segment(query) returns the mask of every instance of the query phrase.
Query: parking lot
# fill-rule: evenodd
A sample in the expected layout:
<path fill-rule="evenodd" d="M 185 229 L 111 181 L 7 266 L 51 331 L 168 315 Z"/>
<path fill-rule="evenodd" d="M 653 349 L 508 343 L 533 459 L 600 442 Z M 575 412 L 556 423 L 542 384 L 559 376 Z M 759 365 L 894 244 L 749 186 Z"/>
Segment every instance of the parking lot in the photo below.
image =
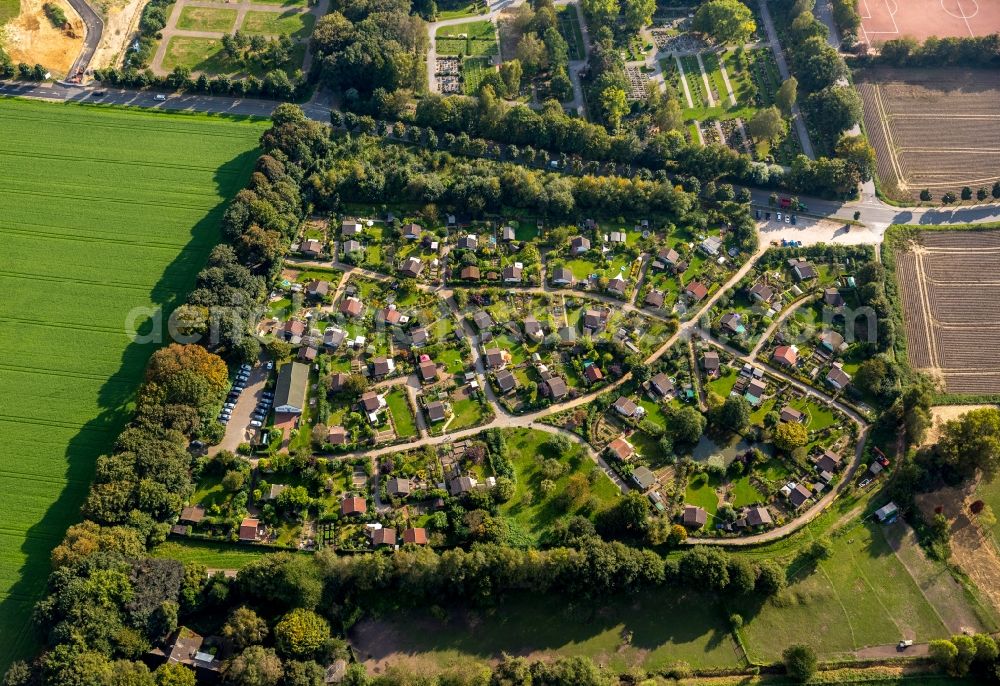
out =
<path fill-rule="evenodd" d="M 270 373 L 264 361 L 259 361 L 250 371 L 245 389 L 241 392 L 227 424 L 225 436 L 221 442 L 210 451 L 211 455 L 222 450 L 236 451 L 240 443 L 249 442 L 254 430 L 250 428 L 251 416 L 254 412 L 264 390 L 264 387 Z"/>

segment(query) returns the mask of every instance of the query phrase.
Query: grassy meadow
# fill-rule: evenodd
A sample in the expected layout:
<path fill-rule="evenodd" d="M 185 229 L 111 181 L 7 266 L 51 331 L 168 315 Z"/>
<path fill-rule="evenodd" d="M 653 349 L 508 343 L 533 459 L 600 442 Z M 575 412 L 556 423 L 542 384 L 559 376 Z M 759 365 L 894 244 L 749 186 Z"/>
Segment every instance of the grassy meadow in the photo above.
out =
<path fill-rule="evenodd" d="M 0 454 L 0 479 L 4 493 L 0 516 L 0 672 L 13 659 L 33 652 L 31 632 L 24 631 L 33 604 L 44 590 L 51 550 L 78 516 L 98 455 L 109 449 L 123 423 L 153 345 L 133 342 L 128 332 L 130 317 L 141 329 L 150 330 L 149 312 L 159 307 L 169 311 L 185 296 L 219 236 L 218 225 L 226 200 L 244 185 L 255 160 L 257 140 L 267 123 L 0 99 L 0 169 L 5 170 L 0 192 L 0 234 L 3 238 L 0 277 L 4 296 L 0 310 L 0 442 L 8 448 Z"/>

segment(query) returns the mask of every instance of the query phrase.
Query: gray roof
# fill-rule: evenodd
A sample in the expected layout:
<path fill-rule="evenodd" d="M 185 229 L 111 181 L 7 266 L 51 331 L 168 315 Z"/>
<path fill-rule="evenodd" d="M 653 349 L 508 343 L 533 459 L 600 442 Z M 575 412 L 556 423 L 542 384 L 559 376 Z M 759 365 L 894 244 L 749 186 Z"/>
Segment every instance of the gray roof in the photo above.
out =
<path fill-rule="evenodd" d="M 306 393 L 310 366 L 296 362 L 291 362 L 281 367 L 278 374 L 274 398 L 274 407 L 278 410 L 284 407 L 293 412 L 300 412 L 304 409 L 306 401 Z"/>

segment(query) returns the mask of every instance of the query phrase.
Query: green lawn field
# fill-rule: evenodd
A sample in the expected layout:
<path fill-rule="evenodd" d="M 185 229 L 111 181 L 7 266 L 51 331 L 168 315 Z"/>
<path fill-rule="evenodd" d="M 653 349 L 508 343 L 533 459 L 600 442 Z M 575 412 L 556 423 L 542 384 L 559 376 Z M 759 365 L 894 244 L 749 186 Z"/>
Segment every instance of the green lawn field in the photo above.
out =
<path fill-rule="evenodd" d="M 186 6 L 182 10 L 177 22 L 177 28 L 185 30 L 231 32 L 234 28 L 237 16 L 237 10 L 224 8 L 213 8 Z"/>
<path fill-rule="evenodd" d="M 1 26 L 14 18 L 20 13 L 20 0 L 0 0 L 0 26 Z"/>
<path fill-rule="evenodd" d="M 289 35 L 295 38 L 305 38 L 309 36 L 315 23 L 315 16 L 311 14 L 306 14 L 296 10 L 290 10 L 282 13 L 255 11 L 248 12 L 240 29 L 244 33 L 252 35 L 259 34 L 268 36 Z"/>
<path fill-rule="evenodd" d="M 257 140 L 267 123 L 0 99 L 0 166 L 4 171 L 0 192 L 0 233 L 3 237 L 0 277 L 4 296 L 0 310 L 0 442 L 8 448 L 0 454 L 0 480 L 4 492 L 0 518 L 0 672 L 13 659 L 33 652 L 32 633 L 24 630 L 33 604 L 44 590 L 51 549 L 79 515 L 97 456 L 108 450 L 122 426 L 145 364 L 156 345 L 134 342 L 128 332 L 130 320 L 148 324 L 149 311 L 173 309 L 193 286 L 194 277 L 219 237 L 218 224 L 227 200 L 245 184 L 256 157 Z"/>
<path fill-rule="evenodd" d="M 172 36 L 169 41 L 163 60 L 163 68 L 171 71 L 178 66 L 188 68 L 195 72 L 204 72 L 209 75 L 228 75 L 232 76 L 251 75 L 263 78 L 267 70 L 255 66 L 247 70 L 241 65 L 236 63 L 225 55 L 221 40 L 216 39 L 185 36 Z M 292 48 L 289 60 L 284 68 L 287 74 L 291 75 L 302 66 L 305 54 L 306 44 L 301 42 L 295 44 Z"/>

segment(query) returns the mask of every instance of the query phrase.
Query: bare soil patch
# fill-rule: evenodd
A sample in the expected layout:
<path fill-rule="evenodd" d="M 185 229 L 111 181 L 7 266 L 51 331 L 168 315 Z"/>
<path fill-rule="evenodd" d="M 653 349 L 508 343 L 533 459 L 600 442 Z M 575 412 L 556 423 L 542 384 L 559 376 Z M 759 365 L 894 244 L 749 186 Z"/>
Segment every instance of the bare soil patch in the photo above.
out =
<path fill-rule="evenodd" d="M 1000 299 L 1000 232 L 930 231 L 921 233 L 914 243 L 896 255 L 897 275 L 905 319 L 908 357 L 912 366 L 937 379 L 948 393 L 983 395 L 1000 393 L 1000 320 L 993 311 Z"/>
<path fill-rule="evenodd" d="M 122 65 L 126 50 L 134 38 L 138 36 L 138 23 L 143 9 L 149 0 L 129 0 L 123 3 L 119 0 L 101 6 L 105 22 L 105 28 L 100 42 L 91 63 L 92 68 L 118 67 Z"/>
<path fill-rule="evenodd" d="M 993 407 L 992 405 L 977 404 L 979 405 L 947 405 L 935 406 L 931 408 L 932 424 L 928 430 L 920 447 L 922 447 L 934 444 L 938 441 L 943 426 L 946 422 L 957 419 L 972 410 Z"/>
<path fill-rule="evenodd" d="M 6 51 L 15 63 L 41 64 L 56 75 L 65 75 L 82 48 L 85 31 L 83 22 L 66 0 L 50 0 L 55 4 L 62 8 L 70 24 L 70 29 L 64 30 L 55 28 L 46 16 L 43 7 L 44 0 L 21 0 L 21 13 L 3 28 L 2 42 Z"/>
<path fill-rule="evenodd" d="M 943 487 L 931 493 L 918 495 L 917 504 L 924 516 L 929 519 L 935 515 L 935 510 L 939 508 L 951 524 L 951 561 L 964 571 L 995 612 L 1000 612 L 1000 556 L 990 536 L 984 533 L 970 517 L 968 507 L 976 488 L 974 482 L 960 487 Z"/>
<path fill-rule="evenodd" d="M 866 131 L 877 153 L 878 174 L 882 192 L 888 197 L 901 202 L 916 202 L 922 189 L 930 190 L 934 202 L 940 202 L 943 194 L 950 191 L 959 196 L 964 186 L 969 186 L 974 193 L 981 187 L 989 189 L 1000 176 L 1000 147 L 993 132 L 1000 121 L 1000 72 L 958 68 L 938 69 L 901 69 L 879 68 L 857 73 L 856 83 L 863 100 Z"/>

